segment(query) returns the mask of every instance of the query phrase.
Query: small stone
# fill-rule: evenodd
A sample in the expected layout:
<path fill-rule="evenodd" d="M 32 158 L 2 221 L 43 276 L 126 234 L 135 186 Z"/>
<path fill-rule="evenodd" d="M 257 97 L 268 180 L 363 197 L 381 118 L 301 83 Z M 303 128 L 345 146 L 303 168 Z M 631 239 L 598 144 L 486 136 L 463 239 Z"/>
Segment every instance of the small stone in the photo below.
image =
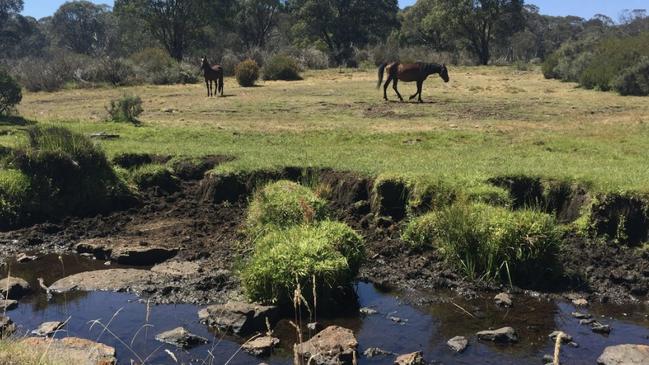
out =
<path fill-rule="evenodd" d="M 513 328 L 509 327 L 505 327 L 495 330 L 491 330 L 481 331 L 476 334 L 478 339 L 482 340 L 495 342 L 500 343 L 514 343 L 518 341 L 518 337 L 516 332 Z"/>
<path fill-rule="evenodd" d="M 0 312 L 3 312 L 15 309 L 18 305 L 18 302 L 15 300 L 7 299 L 9 300 L 1 299 L 0 300 Z"/>
<path fill-rule="evenodd" d="M 586 299 L 582 298 L 577 298 L 579 299 L 573 299 L 572 301 L 573 305 L 577 306 L 578 307 L 584 307 L 589 305 L 589 303 Z"/>
<path fill-rule="evenodd" d="M 363 353 L 365 357 L 370 358 L 381 356 L 389 356 L 393 355 L 393 353 L 382 349 L 377 347 L 371 347 L 367 349 L 366 349 Z"/>
<path fill-rule="evenodd" d="M 372 308 L 366 307 L 362 307 L 364 308 L 360 308 L 359 313 L 360 311 L 360 314 L 368 316 L 369 315 L 373 315 L 378 313 L 378 311 Z"/>
<path fill-rule="evenodd" d="M 208 340 L 202 337 L 193 334 L 181 327 L 179 327 L 172 330 L 160 333 L 155 337 L 157 341 L 170 344 L 184 349 L 189 349 L 208 342 Z"/>
<path fill-rule="evenodd" d="M 10 277 L 0 280 L 0 297 L 7 299 L 12 299 L 17 300 L 27 294 L 31 289 L 30 284 L 26 280 L 19 278 L 13 277 Z"/>
<path fill-rule="evenodd" d="M 198 314 L 200 320 L 210 326 L 227 333 L 231 333 L 240 336 L 244 336 L 248 334 L 267 329 L 267 321 L 272 325 L 276 322 L 278 315 L 278 309 L 274 306 L 266 306 L 254 303 L 236 302 L 232 301 L 222 305 L 213 305 L 199 311 Z"/>
<path fill-rule="evenodd" d="M 12 320 L 8 317 L 0 315 L 0 339 L 3 339 L 10 336 L 16 331 L 16 327 Z"/>
<path fill-rule="evenodd" d="M 300 357 L 307 360 L 314 365 L 327 365 L 331 364 L 352 365 L 357 357 L 357 351 L 358 343 L 351 330 L 337 326 L 329 326 L 309 340 L 296 346 L 296 354 Z"/>
<path fill-rule="evenodd" d="M 58 321 L 47 322 L 43 323 L 36 329 L 30 332 L 34 335 L 41 337 L 49 337 L 53 335 L 58 331 L 62 329 L 65 325 L 65 323 Z"/>
<path fill-rule="evenodd" d="M 312 322 L 307 324 L 307 328 L 312 331 L 316 331 L 319 327 L 319 323 L 317 322 Z"/>
<path fill-rule="evenodd" d="M 425 365 L 425 361 L 423 357 L 423 352 L 420 351 L 398 356 L 393 364 L 398 365 Z"/>
<path fill-rule="evenodd" d="M 404 324 L 408 321 L 407 319 L 403 319 L 399 317 L 393 316 L 389 316 L 388 319 L 389 319 L 393 322 L 400 324 Z"/>
<path fill-rule="evenodd" d="M 261 357 L 269 356 L 272 352 L 275 347 L 280 343 L 280 340 L 274 337 L 268 336 L 262 336 L 264 337 L 259 337 L 242 345 L 242 349 L 248 353 L 254 356 Z"/>
<path fill-rule="evenodd" d="M 468 340 L 463 336 L 456 336 L 449 340 L 448 340 L 447 344 L 451 349 L 457 353 L 461 353 L 467 348 L 468 344 Z"/>
<path fill-rule="evenodd" d="M 581 319 L 579 322 L 580 325 L 589 325 L 595 322 L 595 320 L 591 318 L 587 319 Z"/>
<path fill-rule="evenodd" d="M 512 306 L 513 304 L 512 296 L 506 293 L 498 293 L 494 298 L 496 305 L 507 308 Z"/>
<path fill-rule="evenodd" d="M 591 328 L 592 332 L 600 334 L 609 334 L 611 331 L 611 329 L 609 325 L 602 324 L 598 322 L 594 322 L 591 326 Z"/>
<path fill-rule="evenodd" d="M 563 343 L 567 343 L 572 342 L 573 338 L 568 334 L 562 331 L 553 331 L 548 337 L 554 341 L 556 341 L 557 338 L 560 334 L 561 336 L 561 342 Z"/>
<path fill-rule="evenodd" d="M 592 318 L 592 315 L 588 313 L 576 312 L 572 312 L 571 314 L 574 318 L 581 319 L 588 319 Z"/>

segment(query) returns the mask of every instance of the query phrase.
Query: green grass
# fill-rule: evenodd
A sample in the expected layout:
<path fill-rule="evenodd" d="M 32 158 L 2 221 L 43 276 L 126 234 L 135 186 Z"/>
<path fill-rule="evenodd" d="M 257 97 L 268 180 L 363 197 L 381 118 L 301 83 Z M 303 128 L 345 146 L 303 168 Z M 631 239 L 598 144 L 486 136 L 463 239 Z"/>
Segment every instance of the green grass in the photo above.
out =
<path fill-rule="evenodd" d="M 451 82 L 447 85 L 432 77 L 424 86 L 424 99 L 433 103 L 421 104 L 383 102 L 376 88 L 374 71 L 350 70 L 308 71 L 301 82 L 265 82 L 256 88 L 239 88 L 233 78 L 226 79 L 226 98 L 206 98 L 201 85 L 149 86 L 116 89 L 70 90 L 53 93 L 26 93 L 19 112 L 46 125 L 62 125 L 84 134 L 102 131 L 119 134 L 121 139 L 100 142 L 109 156 L 126 152 L 135 152 L 195 156 L 210 154 L 228 154 L 238 159 L 217 168 L 221 170 L 249 170 L 288 166 L 314 166 L 356 171 L 369 174 L 411 174 L 448 182 L 454 186 L 473 186 L 483 184 L 488 178 L 504 175 L 529 175 L 581 183 L 596 191 L 649 191 L 649 172 L 645 163 L 646 142 L 649 137 L 649 103 L 644 99 L 579 89 L 574 84 L 544 79 L 538 70 L 523 73 L 510 67 L 451 68 Z M 141 95 L 144 105 L 141 126 L 102 123 L 105 103 L 125 92 Z M 22 137 L 15 134 L 0 137 L 0 143 L 10 146 L 18 145 Z M 414 91 L 412 85 L 400 83 L 404 95 Z"/>
<path fill-rule="evenodd" d="M 313 225 L 297 225 L 284 230 L 273 230 L 256 241 L 254 253 L 241 272 L 242 283 L 249 298 L 254 301 L 271 302 L 282 304 L 291 303 L 293 292 L 299 283 L 304 295 L 309 298 L 307 303 L 313 303 L 313 282 L 317 284 L 318 301 L 327 302 L 329 293 L 339 286 L 349 284 L 357 274 L 364 255 L 364 246 L 362 238 L 344 223 L 324 221 Z"/>
<path fill-rule="evenodd" d="M 138 188 L 143 189 L 155 186 L 173 190 L 177 189 L 179 182 L 170 169 L 164 165 L 156 164 L 147 164 L 135 168 L 127 173 L 126 177 L 128 181 L 132 181 Z"/>
<path fill-rule="evenodd" d="M 512 211 L 506 208 L 473 203 L 458 203 L 437 211 L 412 219 L 404 230 L 402 238 L 416 248 L 435 248 L 454 266 L 470 279 L 478 279 L 510 281 L 528 285 L 542 283 L 549 277 L 557 277 L 555 260 L 561 241 L 561 230 L 552 216 L 532 210 L 524 210 Z"/>
<path fill-rule="evenodd" d="M 327 215 L 327 202 L 306 187 L 290 181 L 281 180 L 266 185 L 256 192 L 248 210 L 246 225 L 250 232 L 254 234 L 269 229 L 280 229 L 300 224 L 308 224 L 325 219 Z"/>

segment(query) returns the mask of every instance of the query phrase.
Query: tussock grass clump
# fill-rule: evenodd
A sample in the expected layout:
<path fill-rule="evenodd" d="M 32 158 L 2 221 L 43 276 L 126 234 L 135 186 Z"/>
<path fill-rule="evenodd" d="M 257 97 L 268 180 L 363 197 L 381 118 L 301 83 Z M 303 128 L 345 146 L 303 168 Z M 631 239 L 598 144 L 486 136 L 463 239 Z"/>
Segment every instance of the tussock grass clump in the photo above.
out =
<path fill-rule="evenodd" d="M 66 365 L 62 362 L 52 362 L 42 353 L 35 351 L 31 346 L 27 346 L 19 341 L 12 339 L 4 339 L 0 341 L 0 365 Z M 68 365 L 71 362 L 67 362 Z"/>
<path fill-rule="evenodd" d="M 293 225 L 316 222 L 325 219 L 327 215 L 327 202 L 315 194 L 309 188 L 287 180 L 281 180 L 267 185 L 260 190 L 256 192 L 249 208 L 246 223 L 248 228 L 253 232 L 270 228 L 286 228 Z"/>
<path fill-rule="evenodd" d="M 144 110 L 142 106 L 142 101 L 139 96 L 131 95 L 124 95 L 118 99 L 111 100 L 109 106 L 107 107 L 108 119 L 114 122 L 127 122 L 135 124 L 139 124 L 140 122 L 137 118 Z"/>
<path fill-rule="evenodd" d="M 153 164 L 148 164 L 136 168 L 132 171 L 130 173 L 131 180 L 141 189 L 145 189 L 153 187 L 158 187 L 167 192 L 177 191 L 179 187 L 179 180 L 175 177 L 170 169 L 163 165 Z"/>
<path fill-rule="evenodd" d="M 561 240 L 561 231 L 554 218 L 547 214 L 530 210 L 511 211 L 505 208 L 476 203 L 458 203 L 441 210 L 427 214 L 412 220 L 405 229 L 402 238 L 416 247 L 435 247 L 454 266 L 471 279 L 483 279 L 487 280 L 500 279 L 523 285 L 535 285 L 540 283 L 550 275 L 557 275 L 555 260 Z"/>
<path fill-rule="evenodd" d="M 20 171 L 12 169 L 0 169 L 0 220 L 12 225 L 18 217 L 21 208 L 25 202 L 29 197 L 31 184 L 29 177 Z"/>
<path fill-rule="evenodd" d="M 270 231 L 256 242 L 254 254 L 241 273 L 242 281 L 247 294 L 252 301 L 290 303 L 293 291 L 299 282 L 304 294 L 311 295 L 315 276 L 316 290 L 319 300 L 325 301 L 332 289 L 349 284 L 357 274 L 364 256 L 364 246 L 362 238 L 352 229 L 344 223 L 328 221 L 324 221 L 314 225 L 297 225 L 287 229 Z M 313 298 L 309 298 L 308 302 L 313 304 Z"/>

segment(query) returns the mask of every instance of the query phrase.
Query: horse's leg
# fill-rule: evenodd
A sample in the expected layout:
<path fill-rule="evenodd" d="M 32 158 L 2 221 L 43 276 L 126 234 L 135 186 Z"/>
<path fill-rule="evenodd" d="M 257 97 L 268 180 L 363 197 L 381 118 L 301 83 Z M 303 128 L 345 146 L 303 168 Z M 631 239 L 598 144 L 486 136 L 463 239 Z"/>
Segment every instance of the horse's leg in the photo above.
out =
<path fill-rule="evenodd" d="M 409 97 L 409 100 L 413 100 L 418 94 L 419 96 L 419 94 L 421 90 L 421 85 L 420 81 L 417 81 L 417 91 L 413 95 Z"/>
<path fill-rule="evenodd" d="M 402 95 L 399 92 L 397 87 L 398 85 L 398 77 L 395 77 L 393 83 L 393 88 L 400 100 L 400 101 L 404 102 L 403 101 Z"/>
<path fill-rule="evenodd" d="M 209 83 L 208 79 L 205 79 L 205 82 L 207 91 L 207 95 L 209 98 L 210 94 Z"/>
<path fill-rule="evenodd" d="M 418 100 L 421 104 L 423 102 L 422 99 L 421 95 L 423 86 L 423 80 L 419 80 L 421 81 L 417 81 L 417 92 L 419 96 Z"/>
<path fill-rule="evenodd" d="M 384 85 L 384 100 L 388 100 L 387 94 L 387 90 L 389 86 L 389 85 L 392 81 L 392 75 L 390 74 L 389 73 L 386 81 Z"/>
<path fill-rule="evenodd" d="M 220 75 L 219 78 L 219 87 L 220 95 L 223 96 L 224 94 L 224 80 L 223 75 Z"/>

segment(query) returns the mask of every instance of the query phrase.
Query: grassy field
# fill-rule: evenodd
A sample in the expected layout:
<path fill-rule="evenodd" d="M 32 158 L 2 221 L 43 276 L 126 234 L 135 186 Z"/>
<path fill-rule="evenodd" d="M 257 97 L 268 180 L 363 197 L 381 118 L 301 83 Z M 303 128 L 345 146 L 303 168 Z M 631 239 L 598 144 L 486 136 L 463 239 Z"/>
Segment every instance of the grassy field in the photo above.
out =
<path fill-rule="evenodd" d="M 393 102 L 383 102 L 382 91 L 377 91 L 375 70 L 334 70 L 305 72 L 303 82 L 265 82 L 255 88 L 239 88 L 234 79 L 226 79 L 225 98 L 206 98 L 204 85 L 146 86 L 123 88 L 76 89 L 52 93 L 26 93 L 19 109 L 21 115 L 40 123 L 62 125 L 82 133 L 105 132 L 120 134 L 121 139 L 100 142 L 109 155 L 125 152 L 192 155 L 227 154 L 238 158 L 219 169 L 251 169 L 292 165 L 330 167 L 373 174 L 388 173 L 424 175 L 462 183 L 471 183 L 500 175 L 523 174 L 581 182 L 598 191 L 649 191 L 649 166 L 647 162 L 647 142 L 649 138 L 649 100 L 577 88 L 575 84 L 543 79 L 539 70 L 522 71 L 506 67 L 457 67 L 450 70 L 451 81 L 446 85 L 435 75 L 424 84 L 424 104 L 394 102 L 396 96 L 390 88 L 388 96 Z M 123 93 L 137 94 L 143 99 L 145 112 L 140 126 L 104 122 L 106 104 Z M 13 145 L 21 143 L 20 134 L 0 136 L 0 144 Z M 400 89 L 404 97 L 415 92 L 414 84 L 400 83 Z"/>

